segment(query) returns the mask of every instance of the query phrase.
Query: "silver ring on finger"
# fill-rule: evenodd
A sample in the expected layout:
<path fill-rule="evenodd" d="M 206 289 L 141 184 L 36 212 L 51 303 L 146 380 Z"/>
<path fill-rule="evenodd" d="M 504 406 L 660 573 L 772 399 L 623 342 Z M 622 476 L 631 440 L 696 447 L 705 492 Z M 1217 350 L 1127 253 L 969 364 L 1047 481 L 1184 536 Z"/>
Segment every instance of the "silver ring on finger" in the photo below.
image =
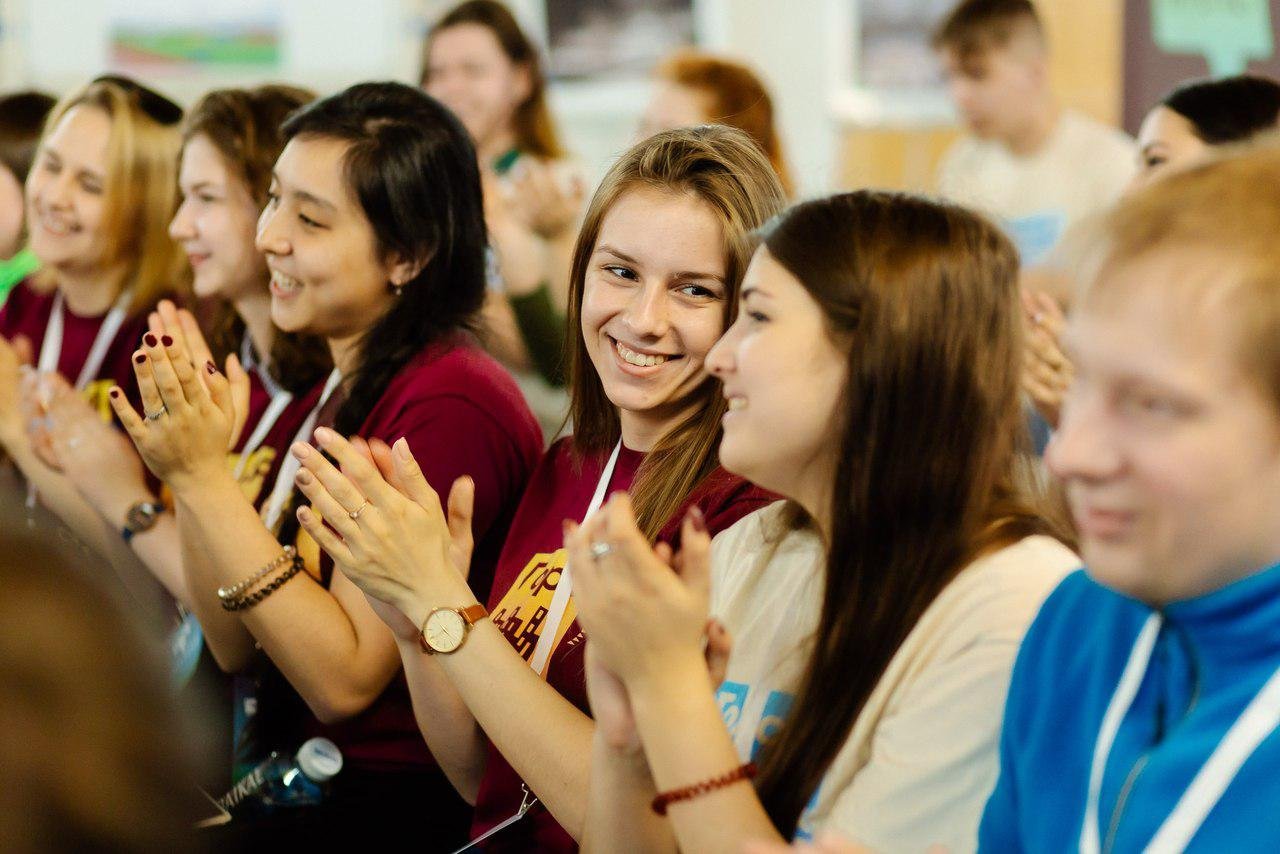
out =
<path fill-rule="evenodd" d="M 606 542 L 597 541 L 590 544 L 590 550 L 593 560 L 598 561 L 609 555 L 613 550 L 613 546 Z"/>
<path fill-rule="evenodd" d="M 157 411 L 148 413 L 144 413 L 146 420 L 154 422 L 167 413 L 168 411 L 166 406 L 163 403 Z"/>
<path fill-rule="evenodd" d="M 363 511 L 371 504 L 367 498 L 355 511 L 348 511 L 349 517 L 354 521 L 358 520 Z"/>

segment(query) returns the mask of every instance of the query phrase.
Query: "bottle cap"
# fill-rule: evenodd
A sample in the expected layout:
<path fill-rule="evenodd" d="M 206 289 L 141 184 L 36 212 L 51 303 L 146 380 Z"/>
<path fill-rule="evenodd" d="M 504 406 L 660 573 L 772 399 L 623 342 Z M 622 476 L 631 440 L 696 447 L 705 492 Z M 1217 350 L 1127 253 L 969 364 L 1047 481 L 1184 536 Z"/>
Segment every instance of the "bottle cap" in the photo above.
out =
<path fill-rule="evenodd" d="M 308 740 L 301 745 L 296 756 L 296 762 L 299 768 L 308 778 L 317 783 L 325 783 L 339 773 L 343 764 L 341 752 L 333 742 L 325 738 L 317 737 Z"/>

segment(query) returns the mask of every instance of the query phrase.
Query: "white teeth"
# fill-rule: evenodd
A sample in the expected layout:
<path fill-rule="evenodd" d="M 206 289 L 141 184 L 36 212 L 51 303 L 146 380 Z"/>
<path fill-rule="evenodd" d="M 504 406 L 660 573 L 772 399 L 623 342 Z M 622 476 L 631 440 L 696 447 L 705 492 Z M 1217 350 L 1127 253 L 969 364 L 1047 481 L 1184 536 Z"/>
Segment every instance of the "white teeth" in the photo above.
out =
<path fill-rule="evenodd" d="M 649 367 L 659 365 L 665 363 L 669 357 L 664 355 L 645 355 L 632 350 L 624 345 L 620 342 L 615 342 L 617 352 L 623 360 L 632 365 L 643 367 Z"/>
<path fill-rule="evenodd" d="M 739 397 L 732 397 L 727 399 L 727 408 L 731 411 L 743 409 L 746 405 L 746 399 Z"/>
<path fill-rule="evenodd" d="M 271 280 L 274 287 L 283 292 L 291 292 L 301 288 L 301 283 L 297 280 L 287 276 L 280 272 L 273 270 L 271 274 Z"/>
<path fill-rule="evenodd" d="M 71 227 L 64 223 L 47 219 L 42 222 L 46 229 L 55 234 L 60 235 L 64 235 L 70 233 Z"/>

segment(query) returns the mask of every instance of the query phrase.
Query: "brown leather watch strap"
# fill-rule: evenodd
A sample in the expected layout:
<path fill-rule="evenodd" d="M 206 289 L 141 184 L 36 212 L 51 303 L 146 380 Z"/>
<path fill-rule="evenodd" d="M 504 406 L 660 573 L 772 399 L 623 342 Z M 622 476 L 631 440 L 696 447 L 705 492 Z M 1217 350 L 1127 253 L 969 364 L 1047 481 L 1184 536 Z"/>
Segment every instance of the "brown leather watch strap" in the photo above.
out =
<path fill-rule="evenodd" d="M 488 611 L 482 603 L 478 603 L 463 609 L 459 609 L 458 612 L 468 626 L 471 626 L 480 620 L 488 616 Z"/>

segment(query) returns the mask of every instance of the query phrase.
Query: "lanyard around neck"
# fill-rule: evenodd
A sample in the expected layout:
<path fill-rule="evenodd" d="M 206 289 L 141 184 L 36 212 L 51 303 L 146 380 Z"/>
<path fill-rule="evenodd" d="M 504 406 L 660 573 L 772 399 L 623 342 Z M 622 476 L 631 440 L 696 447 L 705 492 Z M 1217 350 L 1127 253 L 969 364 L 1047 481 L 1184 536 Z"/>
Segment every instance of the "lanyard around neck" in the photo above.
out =
<path fill-rule="evenodd" d="M 253 432 L 243 446 L 233 475 L 237 480 L 241 478 L 250 458 L 262 444 L 285 410 L 292 401 L 293 395 L 274 382 L 265 367 L 260 366 L 254 358 L 251 344 L 246 333 L 241 348 L 241 364 L 247 370 L 254 370 L 271 396 L 271 401 L 259 420 Z"/>
<path fill-rule="evenodd" d="M 564 618 L 572 591 L 572 578 L 567 558 L 561 572 L 541 632 L 530 659 L 530 667 L 537 673 L 543 673 L 555 644 L 557 635 Z M 602 506 L 615 470 L 622 445 L 620 440 L 613 450 L 599 480 L 592 498 L 583 517 L 584 523 Z"/>
<path fill-rule="evenodd" d="M 1245 762 L 1280 723 L 1280 667 L 1272 675 L 1226 733 L 1146 847 L 1146 852 L 1179 852 L 1185 849 Z M 1100 854 L 1099 801 L 1102 780 L 1108 759 L 1121 723 L 1131 708 L 1146 673 L 1163 620 L 1156 612 L 1144 624 L 1104 716 L 1093 754 L 1085 815 L 1079 842 L 1081 854 Z"/>
<path fill-rule="evenodd" d="M 100 373 L 107 352 L 124 323 L 132 296 L 131 290 L 125 289 L 120 294 L 102 322 L 75 382 L 75 389 L 82 390 Z M 52 373 L 58 371 L 65 331 L 65 308 L 63 295 L 60 291 L 55 294 L 51 312 L 44 335 L 37 365 L 40 373 Z"/>
<path fill-rule="evenodd" d="M 274 532 L 284 510 L 285 504 L 293 489 L 293 481 L 300 467 L 300 461 L 286 448 L 271 495 L 263 510 L 263 520 L 269 530 Z M 318 402 L 295 435 L 289 446 L 298 442 L 308 442 L 315 427 L 320 413 L 339 383 L 341 378 L 338 368 L 334 368 L 329 375 Z"/>

